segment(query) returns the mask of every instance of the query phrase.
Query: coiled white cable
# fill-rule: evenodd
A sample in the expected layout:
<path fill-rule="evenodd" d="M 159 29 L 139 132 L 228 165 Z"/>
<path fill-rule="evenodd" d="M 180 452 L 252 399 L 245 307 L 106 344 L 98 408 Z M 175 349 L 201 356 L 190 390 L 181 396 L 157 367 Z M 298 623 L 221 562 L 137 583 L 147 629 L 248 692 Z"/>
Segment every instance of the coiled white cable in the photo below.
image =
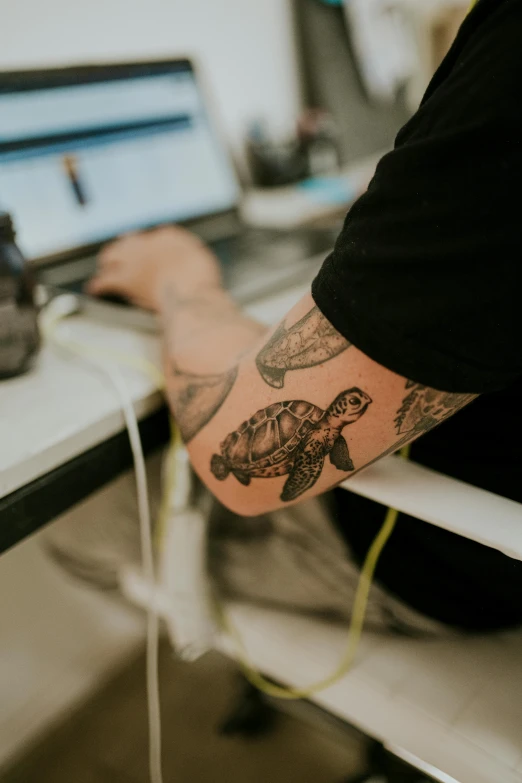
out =
<path fill-rule="evenodd" d="M 118 395 L 128 434 L 134 463 L 140 530 L 142 565 L 145 578 L 149 584 L 155 585 L 155 572 L 148 487 L 145 463 L 137 419 L 129 393 L 123 378 L 118 368 L 94 357 L 91 351 L 82 351 L 82 346 L 61 336 L 57 338 L 56 329 L 60 321 L 78 310 L 78 300 L 72 295 L 62 295 L 53 300 L 44 313 L 42 320 L 42 330 L 48 341 L 92 364 L 109 378 Z M 146 678 L 149 736 L 149 767 L 151 783 L 163 783 L 161 752 L 161 712 L 159 690 L 159 665 L 158 658 L 159 636 L 159 616 L 152 600 L 147 608 L 146 653 Z"/>

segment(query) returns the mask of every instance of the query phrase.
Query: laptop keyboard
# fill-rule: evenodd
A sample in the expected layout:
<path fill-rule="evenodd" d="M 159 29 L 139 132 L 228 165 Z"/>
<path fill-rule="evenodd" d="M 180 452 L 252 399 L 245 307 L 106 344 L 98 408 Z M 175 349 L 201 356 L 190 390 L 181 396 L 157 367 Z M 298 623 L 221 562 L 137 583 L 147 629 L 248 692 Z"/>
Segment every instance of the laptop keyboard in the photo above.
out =
<path fill-rule="evenodd" d="M 293 232 L 287 232 L 264 229 L 249 229 L 236 236 L 223 239 L 211 243 L 211 247 L 225 265 L 232 262 L 255 259 L 270 267 L 294 263 L 298 263 L 331 247 L 335 241 L 336 233 L 329 231 L 324 231 L 300 229 Z"/>
<path fill-rule="evenodd" d="M 73 281 L 68 281 L 60 286 L 65 288 L 72 293 L 85 294 L 85 280 L 71 280 Z M 97 297 L 102 300 L 113 304 L 125 305 L 129 304 L 128 300 L 124 297 L 114 294 L 104 294 Z"/>
<path fill-rule="evenodd" d="M 299 229 L 289 232 L 261 229 L 249 229 L 235 236 L 210 242 L 210 246 L 221 261 L 225 286 L 242 303 L 249 302 L 298 283 L 311 281 L 325 256 L 333 246 L 336 236 L 333 230 Z M 84 284 L 95 270 L 95 258 L 90 258 L 40 271 L 39 278 L 42 283 L 80 294 L 84 292 Z M 127 299 L 114 295 L 104 295 L 101 299 L 106 302 L 121 305 L 128 304 Z"/>
<path fill-rule="evenodd" d="M 212 243 L 212 248 L 222 262 L 225 286 L 242 302 L 251 301 L 281 288 L 312 278 L 326 255 L 333 246 L 336 236 L 334 232 L 305 229 L 299 229 L 291 233 L 287 232 L 251 229 L 238 236 Z"/>

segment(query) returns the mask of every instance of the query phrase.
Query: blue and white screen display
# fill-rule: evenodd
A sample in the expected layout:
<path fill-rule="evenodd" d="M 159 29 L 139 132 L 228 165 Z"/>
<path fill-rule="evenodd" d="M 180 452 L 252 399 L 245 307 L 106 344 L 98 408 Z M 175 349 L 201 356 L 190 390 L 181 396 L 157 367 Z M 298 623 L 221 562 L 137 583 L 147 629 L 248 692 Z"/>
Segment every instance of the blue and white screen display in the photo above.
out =
<path fill-rule="evenodd" d="M 52 255 L 106 239 L 129 230 L 169 221 L 178 221 L 226 210 L 236 204 L 238 196 L 237 183 L 227 156 L 211 128 L 193 72 L 188 69 L 93 83 L 0 93 L 0 210 L 10 211 L 15 221 L 20 247 L 27 257 L 33 259 Z"/>

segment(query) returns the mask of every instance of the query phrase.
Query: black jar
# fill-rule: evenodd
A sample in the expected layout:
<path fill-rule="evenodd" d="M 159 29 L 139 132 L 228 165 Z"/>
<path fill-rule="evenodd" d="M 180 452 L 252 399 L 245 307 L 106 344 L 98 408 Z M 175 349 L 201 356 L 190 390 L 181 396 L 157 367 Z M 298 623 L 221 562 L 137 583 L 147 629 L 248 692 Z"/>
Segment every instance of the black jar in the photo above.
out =
<path fill-rule="evenodd" d="M 37 354 L 40 344 L 35 297 L 35 290 L 33 277 L 15 241 L 15 232 L 10 215 L 0 211 L 0 378 L 8 378 L 24 372 L 30 368 Z"/>

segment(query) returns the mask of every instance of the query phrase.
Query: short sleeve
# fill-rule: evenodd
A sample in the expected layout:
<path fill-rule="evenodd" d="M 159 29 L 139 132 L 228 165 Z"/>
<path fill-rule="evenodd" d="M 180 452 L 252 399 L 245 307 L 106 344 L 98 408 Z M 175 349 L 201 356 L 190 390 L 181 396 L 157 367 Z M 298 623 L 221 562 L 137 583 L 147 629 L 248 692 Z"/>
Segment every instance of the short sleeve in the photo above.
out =
<path fill-rule="evenodd" d="M 502 9 L 467 35 L 462 34 L 432 83 L 418 112 L 399 133 L 394 150 L 382 159 L 366 194 L 351 208 L 334 249 L 313 283 L 312 294 L 317 306 L 341 334 L 372 359 L 411 380 L 442 390 L 465 393 L 481 393 L 497 390 L 522 377 L 522 53 L 522 3 L 505 2 Z"/>

